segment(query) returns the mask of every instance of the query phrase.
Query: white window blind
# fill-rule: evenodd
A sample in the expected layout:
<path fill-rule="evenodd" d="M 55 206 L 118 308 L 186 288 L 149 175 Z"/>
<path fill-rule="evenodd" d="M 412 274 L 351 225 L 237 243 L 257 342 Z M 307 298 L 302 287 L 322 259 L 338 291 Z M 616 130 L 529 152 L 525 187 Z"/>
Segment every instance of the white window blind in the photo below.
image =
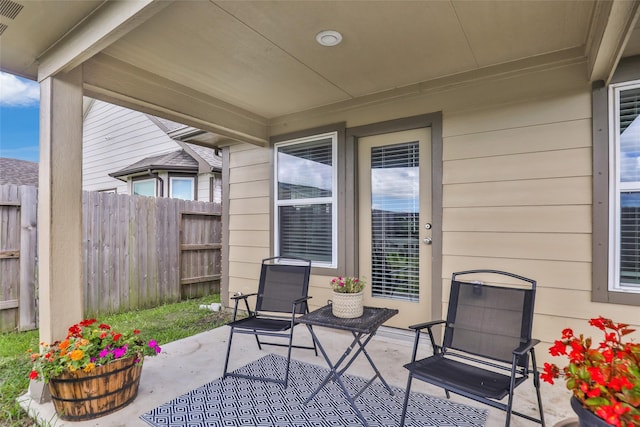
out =
<path fill-rule="evenodd" d="M 614 91 L 615 130 L 614 134 L 617 163 L 615 196 L 616 200 L 614 217 L 617 223 L 615 229 L 617 233 L 614 237 L 616 254 L 615 259 L 615 267 L 616 273 L 612 288 L 619 290 L 640 291 L 640 82 L 635 84 L 615 86 Z"/>
<path fill-rule="evenodd" d="M 277 175 L 276 190 L 276 253 L 283 256 L 296 256 L 312 260 L 317 265 L 331 267 L 335 266 L 337 257 L 336 250 L 336 225 L 335 202 L 337 173 L 335 167 L 335 154 L 336 134 L 334 133 L 276 145 L 276 171 Z"/>
<path fill-rule="evenodd" d="M 412 301 L 417 301 L 419 297 L 419 148 L 417 141 L 399 144 L 371 148 L 371 175 L 372 207 L 371 215 L 372 233 L 372 271 L 371 283 L 373 296 Z"/>

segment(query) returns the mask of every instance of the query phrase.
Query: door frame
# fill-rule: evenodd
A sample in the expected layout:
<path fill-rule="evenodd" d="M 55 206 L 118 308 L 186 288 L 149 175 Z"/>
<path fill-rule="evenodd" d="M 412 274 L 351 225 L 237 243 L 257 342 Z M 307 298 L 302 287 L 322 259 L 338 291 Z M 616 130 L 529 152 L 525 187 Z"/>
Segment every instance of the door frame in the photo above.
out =
<path fill-rule="evenodd" d="M 442 318 L 442 240 L 443 186 L 442 182 L 443 165 L 442 112 L 427 114 L 397 119 L 349 128 L 347 128 L 345 141 L 346 149 L 344 167 L 354 173 L 346 173 L 345 191 L 346 195 L 346 223 L 344 229 L 346 240 L 353 248 L 347 248 L 346 275 L 358 276 L 359 243 L 358 228 L 358 187 L 356 170 L 358 165 L 357 152 L 357 146 L 359 138 L 387 133 L 409 130 L 427 127 L 431 127 L 431 189 L 432 227 L 431 294 L 431 311 L 433 320 Z"/>

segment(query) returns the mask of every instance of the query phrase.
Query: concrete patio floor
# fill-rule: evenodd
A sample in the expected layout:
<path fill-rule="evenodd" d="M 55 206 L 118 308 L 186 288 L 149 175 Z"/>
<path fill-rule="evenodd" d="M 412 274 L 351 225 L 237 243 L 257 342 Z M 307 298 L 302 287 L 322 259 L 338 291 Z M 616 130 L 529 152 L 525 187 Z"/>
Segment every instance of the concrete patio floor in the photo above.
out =
<path fill-rule="evenodd" d="M 89 421 L 73 422 L 58 420 L 51 402 L 40 404 L 25 395 L 20 400 L 22 406 L 40 425 L 85 427 L 94 426 L 114 427 L 121 426 L 149 426 L 138 416 L 172 399 L 222 376 L 229 329 L 224 326 L 185 339 L 165 344 L 160 355 L 145 359 L 138 395 L 132 404 L 112 414 Z M 407 379 L 407 371 L 401 366 L 410 360 L 413 336 L 408 332 L 385 328 L 381 328 L 369 344 L 367 350 L 385 379 L 390 385 L 405 388 Z M 552 386 L 543 382 L 542 391 L 546 425 L 551 427 L 564 420 L 575 416 L 569 405 L 568 391 L 560 384 Z M 252 336 L 236 334 L 229 367 L 235 369 L 269 353 L 286 354 L 286 348 L 268 346 L 259 351 Z M 334 362 L 340 357 L 353 338 L 351 334 L 324 328 L 314 328 L 325 349 Z M 537 417 L 537 407 L 532 380 L 516 389 L 514 409 Z M 505 413 L 459 396 L 451 395 L 453 400 L 473 406 L 490 409 L 486 427 L 504 426 Z M 320 354 L 317 358 L 312 351 L 293 349 L 293 359 L 326 367 L 326 363 Z M 361 356 L 349 369 L 348 374 L 371 378 L 373 373 L 365 358 Z M 413 381 L 412 391 L 422 392 L 445 399 L 444 391 L 418 381 Z M 308 331 L 301 325 L 296 328 L 295 340 L 300 343 L 311 342 Z M 540 425 L 513 415 L 511 425 L 515 427 Z M 546 350 L 542 345 L 536 350 L 540 353 Z"/>

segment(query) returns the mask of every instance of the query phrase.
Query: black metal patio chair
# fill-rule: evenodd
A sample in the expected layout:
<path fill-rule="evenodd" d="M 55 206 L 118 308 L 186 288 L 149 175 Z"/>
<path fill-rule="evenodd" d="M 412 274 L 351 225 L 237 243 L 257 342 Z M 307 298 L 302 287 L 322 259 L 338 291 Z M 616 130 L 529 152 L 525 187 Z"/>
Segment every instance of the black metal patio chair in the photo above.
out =
<path fill-rule="evenodd" d="M 410 389 L 413 378 L 444 388 L 448 399 L 452 392 L 506 411 L 506 426 L 510 425 L 511 413 L 545 426 L 540 391 L 539 372 L 536 365 L 534 347 L 540 340 L 531 339 L 535 297 L 536 281 L 510 273 L 493 270 L 472 270 L 453 273 L 446 321 L 440 320 L 409 326 L 416 331 L 411 363 L 404 365 L 409 373 L 400 425 L 404 425 L 410 398 Z M 514 389 L 526 381 L 532 374 L 538 402 L 539 419 L 513 410 Z M 419 340 L 425 328 L 428 332 L 434 355 L 417 360 Z M 488 284 L 477 280 L 469 282 L 457 280 L 460 275 L 479 275 L 513 283 L 516 278 L 518 285 Z M 437 345 L 434 337 L 433 326 L 444 324 L 444 336 L 441 345 Z"/>
<path fill-rule="evenodd" d="M 297 323 L 297 316 L 308 313 L 308 291 L 311 261 L 293 257 L 273 257 L 262 260 L 258 292 L 244 295 L 238 295 L 230 298 L 235 301 L 232 321 L 228 324 L 230 332 L 223 377 L 232 376 L 273 382 L 288 386 L 289 370 L 292 348 L 298 348 L 314 350 L 317 356 L 317 348 L 314 340 L 312 346 L 293 345 L 293 331 Z M 247 375 L 235 372 L 228 372 L 228 365 L 234 333 L 249 334 L 254 335 L 259 349 L 264 345 L 288 347 L 287 363 L 283 378 L 272 378 Z M 238 319 L 238 307 L 240 301 L 244 301 L 248 316 L 244 318 Z M 259 340 L 261 335 L 276 338 L 284 338 L 287 342 L 267 342 Z M 256 296 L 255 310 L 250 309 L 248 298 Z"/>

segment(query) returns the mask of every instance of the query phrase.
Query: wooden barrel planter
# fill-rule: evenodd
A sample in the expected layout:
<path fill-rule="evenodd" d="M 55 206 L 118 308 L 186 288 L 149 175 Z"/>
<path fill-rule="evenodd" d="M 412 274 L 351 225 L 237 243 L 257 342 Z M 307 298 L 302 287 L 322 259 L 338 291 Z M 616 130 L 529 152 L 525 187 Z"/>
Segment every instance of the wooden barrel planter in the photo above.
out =
<path fill-rule="evenodd" d="M 49 387 L 50 393 L 57 414 L 62 420 L 78 421 L 91 419 L 103 416 L 123 408 L 134 400 L 137 395 L 142 366 L 142 360 L 138 363 L 139 357 L 135 356 L 114 361 L 106 365 L 97 367 L 92 371 L 88 373 L 81 371 L 67 372 L 49 380 Z"/>

